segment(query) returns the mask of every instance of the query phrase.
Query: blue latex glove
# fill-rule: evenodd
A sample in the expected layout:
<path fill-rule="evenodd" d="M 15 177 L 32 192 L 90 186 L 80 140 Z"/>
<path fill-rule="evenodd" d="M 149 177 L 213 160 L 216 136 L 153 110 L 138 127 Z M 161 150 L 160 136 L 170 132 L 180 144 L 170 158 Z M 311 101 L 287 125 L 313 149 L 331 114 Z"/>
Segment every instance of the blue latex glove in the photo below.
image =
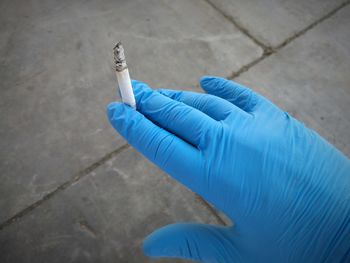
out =
<path fill-rule="evenodd" d="M 201 196 L 227 215 L 234 222 L 234 226 L 226 227 L 198 224 L 175 224 L 159 229 L 148 237 L 144 243 L 144 250 L 147 255 L 154 257 L 174 257 L 190 259 L 203 262 L 350 262 L 350 161 L 341 153 L 317 134 L 263 97 L 236 83 L 221 78 L 205 77 L 201 79 L 201 86 L 209 94 L 201 94 L 182 91 L 162 90 L 154 91 L 142 82 L 132 82 L 137 103 L 137 111 L 121 103 L 113 103 L 108 106 L 108 117 L 114 128 L 134 147 L 150 160 L 177 180 Z"/>

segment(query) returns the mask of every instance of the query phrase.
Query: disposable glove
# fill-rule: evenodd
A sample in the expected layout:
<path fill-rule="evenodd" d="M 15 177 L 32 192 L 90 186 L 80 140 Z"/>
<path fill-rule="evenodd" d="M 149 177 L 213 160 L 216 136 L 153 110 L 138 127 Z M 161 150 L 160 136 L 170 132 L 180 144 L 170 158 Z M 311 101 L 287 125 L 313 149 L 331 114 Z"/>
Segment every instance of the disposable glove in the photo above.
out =
<path fill-rule="evenodd" d="M 108 116 L 112 125 L 127 141 L 147 158 L 177 180 L 201 196 L 224 213 L 235 223 L 231 226 L 218 226 L 199 224 L 176 224 L 164 227 L 151 234 L 144 242 L 144 252 L 151 257 L 174 257 L 204 262 L 350 262 L 350 161 L 340 152 L 318 135 L 265 98 L 238 84 L 221 78 L 205 77 L 199 81 L 206 94 L 182 91 L 164 90 L 153 90 L 143 83 L 134 81 L 133 88 L 137 103 L 137 111 L 122 103 L 111 103 L 108 107 Z"/>

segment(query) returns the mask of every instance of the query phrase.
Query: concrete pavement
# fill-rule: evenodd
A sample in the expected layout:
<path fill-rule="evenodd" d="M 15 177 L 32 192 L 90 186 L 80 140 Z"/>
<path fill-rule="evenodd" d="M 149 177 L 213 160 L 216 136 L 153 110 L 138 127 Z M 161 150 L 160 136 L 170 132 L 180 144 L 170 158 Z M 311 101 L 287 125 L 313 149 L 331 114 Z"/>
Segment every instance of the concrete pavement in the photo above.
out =
<path fill-rule="evenodd" d="M 114 41 L 123 40 L 132 76 L 154 86 L 198 91 L 197 79 L 204 74 L 218 75 L 233 78 L 261 93 L 317 131 L 350 157 L 350 61 L 350 1 L 311 0 L 307 1 L 239 1 L 228 0 L 190 1 L 81 1 L 16 1 L 5 0 L 0 3 L 0 218 L 0 262 L 148 262 L 139 249 L 142 239 L 156 228 L 170 223 L 192 221 L 221 224 L 226 221 L 193 193 L 179 185 L 127 146 L 125 141 L 111 129 L 105 116 L 105 104 L 116 99 L 116 82 L 112 67 L 112 49 Z"/>

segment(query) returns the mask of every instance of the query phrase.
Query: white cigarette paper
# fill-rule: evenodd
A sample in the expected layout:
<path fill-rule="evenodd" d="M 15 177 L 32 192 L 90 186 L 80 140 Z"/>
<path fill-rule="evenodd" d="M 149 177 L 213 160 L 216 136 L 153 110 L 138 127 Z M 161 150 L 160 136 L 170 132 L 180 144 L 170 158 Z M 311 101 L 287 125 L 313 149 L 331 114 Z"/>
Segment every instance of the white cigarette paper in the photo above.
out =
<path fill-rule="evenodd" d="M 136 109 L 136 105 L 135 98 L 133 92 L 129 73 L 125 58 L 124 51 L 122 44 L 119 41 L 114 48 L 114 57 L 116 69 L 116 74 L 121 95 L 122 99 L 122 101 L 132 107 L 132 108 Z"/>
<path fill-rule="evenodd" d="M 120 72 L 116 71 L 117 81 L 118 79 L 118 84 L 123 102 L 127 104 L 133 108 L 136 109 L 136 104 L 135 99 L 132 88 L 128 69 L 127 68 Z"/>

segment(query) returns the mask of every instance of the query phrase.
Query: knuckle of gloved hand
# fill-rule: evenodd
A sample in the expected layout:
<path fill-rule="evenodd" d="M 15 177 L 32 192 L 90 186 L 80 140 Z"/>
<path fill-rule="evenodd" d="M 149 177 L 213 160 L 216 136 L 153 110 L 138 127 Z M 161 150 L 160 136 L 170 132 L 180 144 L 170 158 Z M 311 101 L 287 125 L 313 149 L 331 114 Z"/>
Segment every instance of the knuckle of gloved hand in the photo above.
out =
<path fill-rule="evenodd" d="M 215 142 L 220 141 L 220 140 L 225 132 L 225 127 L 221 124 L 223 123 L 218 122 L 217 125 L 207 127 L 207 128 L 201 131 L 200 135 L 198 148 L 203 151 L 207 150 L 209 147 L 216 144 Z"/>
<path fill-rule="evenodd" d="M 173 104 L 170 108 L 169 106 L 169 111 L 173 111 L 175 113 L 173 114 L 165 114 L 164 118 L 166 118 L 169 122 L 172 121 L 179 123 L 183 122 L 181 121 L 183 120 L 189 116 L 191 116 L 191 113 L 196 110 L 195 109 L 191 107 L 188 106 L 182 102 L 178 102 L 180 103 Z"/>
<path fill-rule="evenodd" d="M 236 98 L 237 101 L 245 102 L 245 104 L 249 103 L 252 97 L 253 97 L 253 93 L 251 89 L 245 88 L 247 89 L 237 90 L 236 89 L 234 96 L 232 97 Z"/>
<path fill-rule="evenodd" d="M 216 90 L 220 91 L 224 91 L 225 90 L 229 87 L 231 83 L 229 81 L 222 79 L 218 79 L 220 78 L 213 80 L 213 86 L 214 86 Z"/>
<path fill-rule="evenodd" d="M 170 158 L 168 158 L 171 153 L 171 149 L 172 149 L 171 145 L 172 145 L 174 141 L 174 137 L 171 135 L 169 134 L 164 136 L 157 142 L 155 142 L 156 147 L 153 158 L 156 163 L 157 163 L 162 167 L 164 167 L 165 163 L 164 162 L 169 159 Z"/>
<path fill-rule="evenodd" d="M 212 98 L 215 96 L 204 94 L 203 95 L 198 97 L 195 102 L 195 106 L 196 105 L 198 109 L 207 109 L 209 104 L 210 99 L 214 99 Z"/>
<path fill-rule="evenodd" d="M 246 90 L 247 96 L 247 106 L 251 112 L 252 111 L 253 111 L 256 106 L 258 102 L 257 95 L 255 92 L 250 89 L 247 88 Z"/>

